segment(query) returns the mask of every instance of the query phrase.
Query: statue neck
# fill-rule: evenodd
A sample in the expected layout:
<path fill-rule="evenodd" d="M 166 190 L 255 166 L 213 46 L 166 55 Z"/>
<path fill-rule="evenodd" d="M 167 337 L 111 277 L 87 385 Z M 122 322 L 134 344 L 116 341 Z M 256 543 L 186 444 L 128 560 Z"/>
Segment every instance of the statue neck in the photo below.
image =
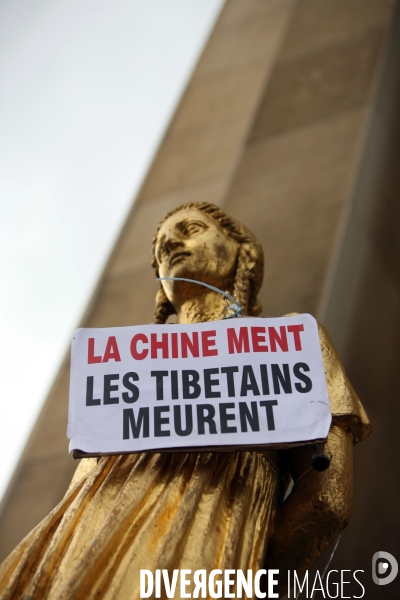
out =
<path fill-rule="evenodd" d="M 177 314 L 177 323 L 183 324 L 188 323 L 194 323 L 221 320 L 228 315 L 227 308 L 229 301 L 216 292 L 205 290 L 200 290 L 197 295 L 183 299 L 180 303 L 174 302 L 174 306 Z"/>

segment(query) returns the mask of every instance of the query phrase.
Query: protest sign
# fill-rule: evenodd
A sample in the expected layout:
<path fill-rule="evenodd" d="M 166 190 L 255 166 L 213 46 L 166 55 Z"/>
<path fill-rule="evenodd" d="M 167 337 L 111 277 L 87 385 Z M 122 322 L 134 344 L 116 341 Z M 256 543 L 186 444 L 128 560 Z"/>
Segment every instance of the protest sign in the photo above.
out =
<path fill-rule="evenodd" d="M 78 457 L 82 452 L 91 455 L 114 454 L 152 450 L 216 448 L 220 450 L 242 447 L 267 446 L 280 447 L 287 444 L 298 444 L 326 438 L 331 422 L 331 415 L 316 321 L 311 315 L 302 315 L 271 319 L 241 318 L 186 325 L 171 324 L 95 329 L 78 329 L 73 335 L 68 433 L 71 451 Z"/>

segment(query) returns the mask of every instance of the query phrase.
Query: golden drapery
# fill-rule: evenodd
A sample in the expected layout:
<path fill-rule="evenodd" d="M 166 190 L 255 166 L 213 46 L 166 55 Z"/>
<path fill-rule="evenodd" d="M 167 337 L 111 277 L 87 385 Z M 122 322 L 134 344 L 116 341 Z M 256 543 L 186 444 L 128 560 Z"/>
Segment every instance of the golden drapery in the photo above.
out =
<path fill-rule="evenodd" d="M 228 569 L 257 570 L 261 568 L 285 487 L 286 473 L 278 451 L 264 450 L 238 452 L 147 453 L 106 457 L 99 460 L 85 459 L 64 499 L 17 547 L 0 567 L 0 599 L 93 600 L 134 600 L 139 597 L 139 570 L 174 569 Z M 334 425 L 352 433 L 354 443 L 366 437 L 370 431 L 368 419 L 355 393 L 347 379 L 339 359 L 325 331 L 320 327 L 321 345 Z M 178 584 L 176 598 L 180 597 Z"/>

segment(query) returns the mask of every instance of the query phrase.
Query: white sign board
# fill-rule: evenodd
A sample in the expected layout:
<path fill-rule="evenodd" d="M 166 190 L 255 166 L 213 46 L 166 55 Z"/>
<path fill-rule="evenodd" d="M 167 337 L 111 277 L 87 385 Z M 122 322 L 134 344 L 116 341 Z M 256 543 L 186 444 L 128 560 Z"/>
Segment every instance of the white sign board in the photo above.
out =
<path fill-rule="evenodd" d="M 149 325 L 114 328 L 76 330 L 73 338 L 68 433 L 71 451 L 81 451 L 90 454 L 115 454 L 147 450 L 213 447 L 230 448 L 298 443 L 327 438 L 331 416 L 316 321 L 311 315 L 303 315 L 270 319 L 240 318 L 189 325 Z"/>

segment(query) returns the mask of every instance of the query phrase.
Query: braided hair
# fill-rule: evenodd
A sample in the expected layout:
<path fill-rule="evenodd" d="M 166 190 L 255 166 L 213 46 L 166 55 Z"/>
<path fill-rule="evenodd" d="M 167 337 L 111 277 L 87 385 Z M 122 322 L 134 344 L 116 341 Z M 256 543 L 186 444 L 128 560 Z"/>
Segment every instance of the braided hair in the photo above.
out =
<path fill-rule="evenodd" d="M 217 206 L 206 202 L 191 202 L 182 205 L 169 212 L 160 223 L 153 239 L 152 254 L 152 265 L 155 270 L 156 277 L 159 277 L 158 264 L 155 253 L 155 249 L 160 228 L 165 221 L 174 214 L 184 209 L 196 209 L 205 213 L 217 221 L 228 236 L 238 244 L 239 251 L 232 295 L 242 308 L 242 315 L 257 316 L 261 313 L 262 307 L 257 295 L 261 287 L 263 276 L 264 257 L 261 245 L 255 237 L 244 225 L 230 217 Z M 170 315 L 175 314 L 175 309 L 168 299 L 161 284 L 156 297 L 156 303 L 153 321 L 156 324 L 164 324 Z"/>

